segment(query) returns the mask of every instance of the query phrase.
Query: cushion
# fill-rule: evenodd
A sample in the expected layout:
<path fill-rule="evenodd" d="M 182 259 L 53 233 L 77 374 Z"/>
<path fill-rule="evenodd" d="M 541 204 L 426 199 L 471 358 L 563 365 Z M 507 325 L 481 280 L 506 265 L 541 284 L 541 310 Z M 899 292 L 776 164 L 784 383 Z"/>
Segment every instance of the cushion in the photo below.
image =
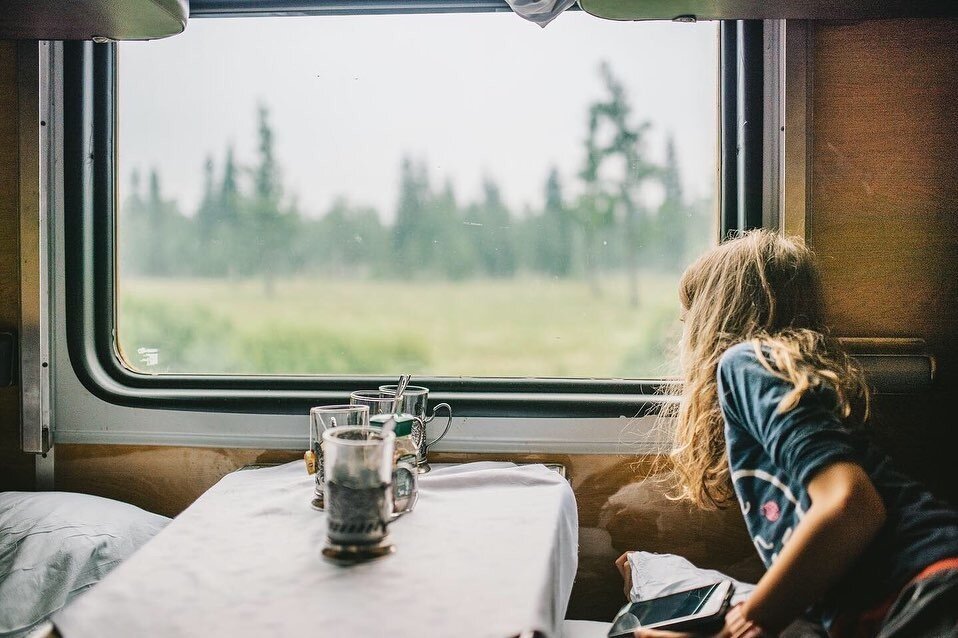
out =
<path fill-rule="evenodd" d="M 2 492 L 0 496 L 0 637 L 23 636 L 74 597 L 97 582 L 163 528 L 171 520 L 128 504 L 94 496 L 60 492 Z"/>
<path fill-rule="evenodd" d="M 598 526 L 607 529 L 612 538 L 613 546 L 621 552 L 640 548 L 646 551 L 681 555 L 697 566 L 718 570 L 737 579 L 749 582 L 756 582 L 765 570 L 748 533 L 738 506 L 716 511 L 701 510 L 690 504 L 671 500 L 666 494 L 666 488 L 657 477 L 625 485 L 609 498 L 599 514 Z"/>

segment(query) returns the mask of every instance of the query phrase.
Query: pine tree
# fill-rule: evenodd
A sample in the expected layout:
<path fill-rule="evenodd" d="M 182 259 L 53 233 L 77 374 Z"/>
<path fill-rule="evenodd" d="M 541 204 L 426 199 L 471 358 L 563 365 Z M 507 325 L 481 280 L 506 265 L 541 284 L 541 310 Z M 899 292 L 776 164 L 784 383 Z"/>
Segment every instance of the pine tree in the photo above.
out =
<path fill-rule="evenodd" d="M 202 200 L 193 218 L 193 224 L 195 228 L 195 238 L 198 249 L 191 260 L 192 266 L 191 273 L 202 275 L 221 275 L 219 259 L 220 246 L 217 235 L 219 230 L 220 220 L 219 216 L 220 212 L 218 198 L 215 192 L 215 168 L 212 156 L 207 156 L 204 166 L 204 186 Z"/>
<path fill-rule="evenodd" d="M 253 267 L 253 272 L 263 277 L 265 295 L 273 295 L 276 276 L 289 270 L 289 247 L 295 232 L 296 214 L 283 207 L 281 176 L 274 154 L 274 135 L 269 122 L 269 113 L 267 107 L 261 104 L 257 111 L 258 160 L 253 169 L 253 187 L 251 197 L 246 208 L 244 221 L 241 225 L 244 245 L 244 257 Z"/>
<path fill-rule="evenodd" d="M 578 208 L 578 219 L 585 229 L 587 275 L 593 284 L 593 290 L 599 290 L 595 279 L 597 238 L 598 230 L 611 228 L 617 216 L 621 218 L 625 266 L 627 275 L 629 303 L 634 306 L 638 305 L 638 255 L 640 247 L 640 217 L 647 216 L 641 192 L 646 182 L 658 175 L 659 168 L 645 157 L 644 138 L 651 125 L 646 121 L 635 124 L 631 122 L 631 107 L 621 83 L 615 76 L 607 62 L 600 64 L 600 73 L 609 96 L 590 105 L 585 165 L 580 174 L 586 187 Z M 621 167 L 622 176 L 602 179 L 603 166 L 616 165 Z M 611 141 L 605 145 L 599 145 L 600 132 L 610 127 L 612 132 Z"/>
<path fill-rule="evenodd" d="M 223 167 L 223 173 L 215 203 L 217 236 L 220 248 L 211 257 L 215 264 L 216 274 L 234 277 L 241 274 L 249 274 L 249 267 L 241 256 L 246 248 L 242 223 L 242 212 L 246 204 L 239 187 L 238 176 L 239 169 L 236 163 L 233 147 L 230 143 L 227 147 Z"/>
<path fill-rule="evenodd" d="M 552 167 L 549 172 L 544 190 L 545 198 L 544 210 L 538 225 L 538 235 L 534 238 L 536 249 L 535 269 L 559 277 L 567 277 L 572 270 L 573 248 L 573 238 L 572 217 L 563 200 L 562 186 L 557 168 Z"/>
<path fill-rule="evenodd" d="M 213 232 L 213 228 L 217 222 L 216 197 L 214 191 L 214 163 L 212 157 L 208 155 L 204 164 L 204 181 L 203 196 L 201 202 L 194 218 L 196 222 L 199 236 L 204 242 L 208 241 Z"/>
<path fill-rule="evenodd" d="M 585 275 L 594 296 L 601 295 L 601 289 L 598 277 L 598 267 L 600 259 L 598 244 L 598 237 L 613 225 L 615 195 L 609 192 L 607 186 L 600 178 L 600 170 L 607 151 L 599 145 L 600 126 L 609 107 L 604 102 L 594 102 L 588 110 L 588 132 L 585 142 L 585 160 L 579 176 L 584 186 L 584 193 L 578 198 L 573 217 L 582 228 L 584 243 L 584 261 Z"/>
<path fill-rule="evenodd" d="M 646 121 L 633 126 L 630 122 L 631 108 L 621 83 L 614 75 L 608 63 L 603 61 L 600 69 L 610 98 L 599 111 L 610 121 L 614 128 L 614 139 L 603 152 L 604 159 L 619 157 L 624 167 L 625 175 L 619 182 L 617 189 L 622 210 L 628 292 L 630 305 L 637 306 L 639 302 L 637 278 L 639 241 L 639 215 L 645 212 L 642 206 L 640 191 L 645 182 L 658 174 L 658 168 L 644 157 L 644 136 L 651 124 Z"/>
<path fill-rule="evenodd" d="M 479 259 L 485 274 L 494 277 L 504 277 L 514 275 L 517 269 L 517 258 L 510 212 L 502 200 L 500 188 L 492 178 L 487 176 L 483 181 L 483 201 L 474 209 L 472 223 L 478 232 L 477 245 Z"/>
<path fill-rule="evenodd" d="M 658 230 L 656 241 L 663 246 L 663 265 L 666 269 L 674 271 L 681 269 L 687 261 L 688 236 L 690 231 L 690 212 L 685 202 L 673 135 L 669 134 L 666 143 L 665 162 L 660 174 L 660 178 L 664 193 L 664 197 L 655 220 Z"/>
<path fill-rule="evenodd" d="M 238 170 L 235 160 L 233 148 L 230 144 L 227 148 L 222 181 L 219 194 L 220 218 L 229 225 L 235 225 L 242 207 L 242 196 L 240 192 L 238 181 Z"/>
<path fill-rule="evenodd" d="M 460 208 L 452 182 L 447 180 L 442 190 L 433 200 L 434 213 L 438 228 L 435 239 L 436 255 L 436 263 L 439 275 L 451 280 L 460 280 L 475 276 L 479 269 L 478 251 L 471 228 L 465 224 L 464 212 Z"/>
<path fill-rule="evenodd" d="M 422 268 L 425 252 L 429 247 L 426 243 L 433 229 L 428 218 L 428 206 L 430 198 L 428 173 L 424 163 L 415 161 L 405 155 L 400 162 L 400 189 L 393 229 L 392 249 L 394 263 L 399 274 L 412 275 Z"/>

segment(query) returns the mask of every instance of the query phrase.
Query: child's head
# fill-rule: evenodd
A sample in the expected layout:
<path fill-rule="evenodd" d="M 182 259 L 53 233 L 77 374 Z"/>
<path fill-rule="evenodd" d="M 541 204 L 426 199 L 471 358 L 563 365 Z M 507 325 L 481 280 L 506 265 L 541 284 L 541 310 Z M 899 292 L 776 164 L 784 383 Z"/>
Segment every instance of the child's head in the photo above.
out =
<path fill-rule="evenodd" d="M 799 240 L 785 237 L 766 230 L 756 230 L 724 243 L 704 254 L 687 269 L 681 278 L 679 293 L 683 311 L 684 330 L 682 346 L 683 364 L 697 366 L 720 355 L 731 345 L 761 335 L 774 333 L 787 329 L 809 329 L 820 333 L 824 329 L 821 286 L 813 253 Z"/>
<path fill-rule="evenodd" d="M 681 278 L 679 294 L 682 307 L 684 327 L 680 350 L 682 373 L 682 398 L 678 411 L 672 459 L 681 495 L 704 507 L 723 504 L 732 498 L 721 414 L 718 402 L 716 372 L 718 361 L 727 348 L 739 342 L 753 341 L 758 354 L 762 345 L 768 349 L 771 361 L 760 360 L 795 386 L 779 406 L 781 412 L 793 408 L 808 389 L 826 383 L 835 389 L 839 402 L 836 408 L 844 418 L 852 412 L 848 398 L 868 397 L 862 377 L 849 359 L 826 336 L 820 278 L 813 253 L 798 239 L 784 237 L 768 230 L 749 231 L 710 250 L 689 266 Z"/>

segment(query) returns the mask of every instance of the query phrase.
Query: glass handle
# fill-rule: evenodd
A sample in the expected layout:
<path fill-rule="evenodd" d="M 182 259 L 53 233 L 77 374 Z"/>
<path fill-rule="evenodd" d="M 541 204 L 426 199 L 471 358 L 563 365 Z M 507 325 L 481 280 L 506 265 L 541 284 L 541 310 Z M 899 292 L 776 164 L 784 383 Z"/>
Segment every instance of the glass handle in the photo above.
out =
<path fill-rule="evenodd" d="M 447 421 L 441 434 L 432 441 L 426 443 L 426 448 L 438 442 L 446 435 L 449 430 L 451 423 L 453 417 L 451 407 L 448 403 L 440 403 L 433 408 L 433 413 L 429 418 L 425 420 L 425 423 L 429 423 L 436 418 L 437 414 L 441 409 L 445 409 L 447 412 Z"/>

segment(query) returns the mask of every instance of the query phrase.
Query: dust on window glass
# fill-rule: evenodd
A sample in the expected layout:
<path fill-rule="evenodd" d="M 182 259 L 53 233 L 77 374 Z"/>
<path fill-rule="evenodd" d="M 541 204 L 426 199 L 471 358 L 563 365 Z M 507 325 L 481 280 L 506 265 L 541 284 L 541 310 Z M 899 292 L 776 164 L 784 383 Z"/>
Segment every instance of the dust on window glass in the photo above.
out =
<path fill-rule="evenodd" d="M 715 24 L 616 23 L 569 11 L 543 30 L 510 14 L 476 14 L 192 20 L 185 34 L 166 40 L 118 45 L 118 343 L 127 366 L 148 373 L 394 374 L 398 371 L 441 376 L 654 377 L 668 373 L 679 328 L 676 286 L 681 269 L 714 240 L 717 160 L 717 28 Z"/>

